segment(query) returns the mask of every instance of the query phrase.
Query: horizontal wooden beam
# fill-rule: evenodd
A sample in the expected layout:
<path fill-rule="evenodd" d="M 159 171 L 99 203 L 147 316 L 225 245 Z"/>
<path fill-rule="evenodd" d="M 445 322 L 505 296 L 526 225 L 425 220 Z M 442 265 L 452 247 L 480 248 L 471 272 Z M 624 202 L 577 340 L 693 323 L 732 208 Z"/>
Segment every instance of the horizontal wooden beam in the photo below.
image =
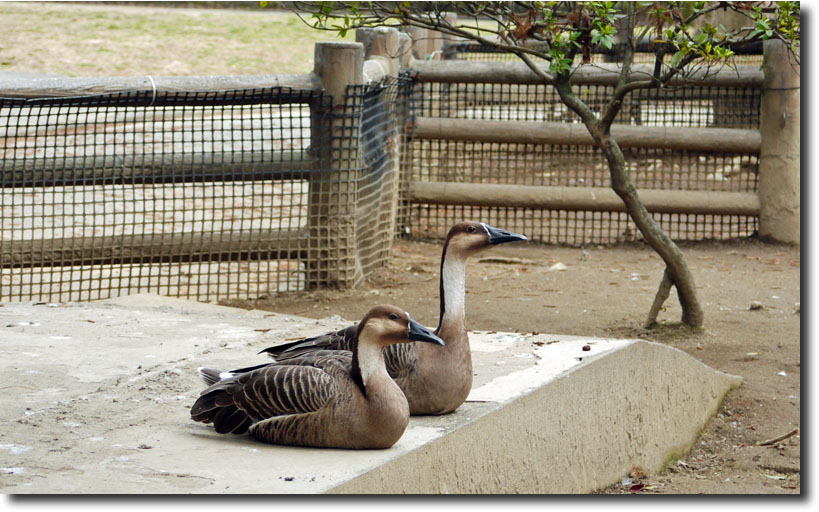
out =
<path fill-rule="evenodd" d="M 154 90 L 154 85 L 158 97 L 170 93 L 190 93 L 279 87 L 302 91 L 321 91 L 321 83 L 318 77 L 313 73 L 302 75 L 287 74 L 269 75 L 185 76 L 169 76 L 91 77 L 87 78 L 57 77 L 0 79 L 0 97 L 28 99 L 41 98 L 55 98 Z"/>
<path fill-rule="evenodd" d="M 414 136 L 423 139 L 508 143 L 568 145 L 596 145 L 584 125 L 575 123 L 517 121 L 497 121 L 447 118 L 418 117 L 415 122 Z M 759 153 L 761 145 L 761 138 L 759 130 L 718 128 L 697 128 L 654 126 L 612 125 L 611 134 L 621 147 L 653 148 L 709 152 Z"/>
<path fill-rule="evenodd" d="M 507 207 L 558 210 L 626 212 L 625 205 L 612 189 L 599 187 L 562 187 L 455 183 L 439 182 L 410 182 L 408 199 L 413 203 L 497 207 Z M 760 208 L 758 196 L 752 192 L 717 192 L 643 189 L 639 191 L 639 197 L 650 213 L 710 214 L 723 215 L 758 216 Z"/>
<path fill-rule="evenodd" d="M 483 83 L 506 84 L 544 84 L 543 80 L 537 75 L 523 62 L 493 62 L 446 60 L 439 61 L 413 60 L 410 67 L 418 73 L 418 79 L 423 82 L 442 83 Z M 703 69 L 688 77 L 674 77 L 667 86 L 673 87 L 689 85 L 732 87 L 761 87 L 764 79 L 764 74 L 760 68 L 752 66 L 739 66 L 735 69 L 726 67 L 708 71 Z M 616 85 L 619 79 L 620 69 L 617 63 L 603 63 L 577 67 L 572 76 L 572 83 L 576 85 Z M 630 81 L 649 79 L 653 73 L 653 64 L 635 64 L 629 77 Z M 553 85 L 553 79 L 544 83 Z"/>
<path fill-rule="evenodd" d="M 157 234 L 16 241 L 0 241 L 0 265 L 4 268 L 47 266 L 64 266 L 102 264 L 223 261 L 258 259 L 300 259 L 306 256 L 307 240 L 304 230 L 283 230 L 250 231 L 239 233 L 191 233 Z"/>
<path fill-rule="evenodd" d="M 134 183 L 170 183 L 267 180 L 292 180 L 307 179 L 316 167 L 309 153 L 296 151 L 234 152 L 145 154 L 110 156 L 9 159 L 0 160 L 0 188 L 17 187 L 30 187 Z"/>

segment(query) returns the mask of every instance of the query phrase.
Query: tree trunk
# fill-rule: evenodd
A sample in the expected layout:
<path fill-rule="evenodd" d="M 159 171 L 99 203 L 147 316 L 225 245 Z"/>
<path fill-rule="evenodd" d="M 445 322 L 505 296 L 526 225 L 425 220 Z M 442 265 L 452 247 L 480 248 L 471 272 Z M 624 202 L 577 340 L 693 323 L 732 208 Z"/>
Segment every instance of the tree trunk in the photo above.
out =
<path fill-rule="evenodd" d="M 601 135 L 600 145 L 608 161 L 612 188 L 623 201 L 630 215 L 646 241 L 660 256 L 666 264 L 668 275 L 676 288 L 682 311 L 681 321 L 686 325 L 697 328 L 702 327 L 704 315 L 698 299 L 694 280 L 681 250 L 659 226 L 639 199 L 637 192 L 630 181 L 626 168 L 624 155 L 614 139 L 609 134 Z"/>
<path fill-rule="evenodd" d="M 607 111 L 608 122 L 603 126 L 592 110 L 574 94 L 568 73 L 555 76 L 555 87 L 564 103 L 580 116 L 587 129 L 603 152 L 609 166 L 611 183 L 611 187 L 623 201 L 630 216 L 642 234 L 645 241 L 658 253 L 665 263 L 668 276 L 676 287 L 682 310 L 682 322 L 690 327 L 699 328 L 703 325 L 703 312 L 698 299 L 693 277 L 679 248 L 659 226 L 639 199 L 637 192 L 629 178 L 624 156 L 621 149 L 609 131 L 610 121 L 614 119 L 619 103 Z"/>

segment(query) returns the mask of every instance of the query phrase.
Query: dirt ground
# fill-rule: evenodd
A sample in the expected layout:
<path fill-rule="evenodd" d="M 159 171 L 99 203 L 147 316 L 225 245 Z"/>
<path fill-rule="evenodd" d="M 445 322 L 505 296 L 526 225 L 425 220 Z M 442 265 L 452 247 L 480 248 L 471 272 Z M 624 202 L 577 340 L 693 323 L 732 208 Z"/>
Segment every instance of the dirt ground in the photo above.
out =
<path fill-rule="evenodd" d="M 662 262 L 651 249 L 639 244 L 609 247 L 568 248 L 531 243 L 498 247 L 471 261 L 467 271 L 467 327 L 473 330 L 496 330 L 649 339 L 681 349 L 714 369 L 744 377 L 743 385 L 727 395 L 717 415 L 707 425 L 690 451 L 659 474 L 646 474 L 638 467 L 622 482 L 600 491 L 608 493 L 714 494 L 753 493 L 801 493 L 801 431 L 780 441 L 756 445 L 799 430 L 801 414 L 800 317 L 800 248 L 748 240 L 726 243 L 682 244 L 697 285 L 705 314 L 705 330 L 695 333 L 678 326 L 680 309 L 673 290 L 655 330 L 641 328 L 662 274 Z M 385 302 L 403 306 L 422 322 L 434 326 L 438 316 L 438 274 L 440 243 L 397 241 L 392 260 L 359 290 L 305 292 L 245 302 L 228 301 L 223 304 L 319 318 L 337 314 L 349 319 L 359 319 L 372 305 Z M 551 268 L 561 262 L 566 270 Z"/>

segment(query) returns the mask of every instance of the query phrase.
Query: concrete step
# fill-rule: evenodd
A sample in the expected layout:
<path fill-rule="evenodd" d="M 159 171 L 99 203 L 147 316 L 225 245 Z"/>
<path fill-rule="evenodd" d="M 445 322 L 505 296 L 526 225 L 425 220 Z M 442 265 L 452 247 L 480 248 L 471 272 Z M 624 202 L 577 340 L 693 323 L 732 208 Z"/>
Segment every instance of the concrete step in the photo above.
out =
<path fill-rule="evenodd" d="M 258 311 L 247 311 L 151 295 L 137 295 L 103 302 L 54 304 L 0 303 L 0 430 L 0 491 L 7 493 L 586 493 L 620 480 L 636 465 L 649 472 L 660 470 L 664 462 L 686 451 L 728 390 L 740 384 L 742 379 L 713 370 L 678 349 L 639 340 L 586 338 L 561 335 L 471 332 L 475 381 L 468 401 L 453 414 L 437 417 L 413 417 L 402 439 L 389 450 L 344 451 L 266 445 L 246 436 L 221 435 L 189 418 L 189 408 L 204 386 L 195 373 L 199 365 L 227 369 L 265 362 L 258 350 L 284 340 L 311 335 L 351 324 L 338 317 L 317 320 Z"/>

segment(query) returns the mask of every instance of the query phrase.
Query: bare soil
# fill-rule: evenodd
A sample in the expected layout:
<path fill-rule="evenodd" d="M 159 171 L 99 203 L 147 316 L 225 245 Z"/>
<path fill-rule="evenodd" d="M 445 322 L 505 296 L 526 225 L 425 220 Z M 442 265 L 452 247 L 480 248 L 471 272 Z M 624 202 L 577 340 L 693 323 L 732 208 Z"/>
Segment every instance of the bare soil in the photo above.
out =
<path fill-rule="evenodd" d="M 467 272 L 467 326 L 473 330 L 496 330 L 647 339 L 679 348 L 713 368 L 745 378 L 742 386 L 727 395 L 717 415 L 711 419 L 689 452 L 655 475 L 636 467 L 623 481 L 599 492 L 608 493 L 761 493 L 765 494 L 800 493 L 801 432 L 764 446 L 757 445 L 800 429 L 801 390 L 800 343 L 800 248 L 749 240 L 725 243 L 682 244 L 696 281 L 706 318 L 704 330 L 695 332 L 679 325 L 680 307 L 673 292 L 659 318 L 661 325 L 649 330 L 642 327 L 662 274 L 662 260 L 646 246 L 637 244 L 606 247 L 570 248 L 529 243 L 499 247 L 470 262 Z M 222 304 L 321 318 L 336 314 L 354 321 L 376 303 L 391 303 L 404 307 L 426 325 L 437 325 L 440 243 L 398 240 L 391 261 L 357 290 L 324 290 L 283 295 L 251 301 L 226 301 Z M 551 268 L 557 263 L 565 264 L 565 271 Z"/>

